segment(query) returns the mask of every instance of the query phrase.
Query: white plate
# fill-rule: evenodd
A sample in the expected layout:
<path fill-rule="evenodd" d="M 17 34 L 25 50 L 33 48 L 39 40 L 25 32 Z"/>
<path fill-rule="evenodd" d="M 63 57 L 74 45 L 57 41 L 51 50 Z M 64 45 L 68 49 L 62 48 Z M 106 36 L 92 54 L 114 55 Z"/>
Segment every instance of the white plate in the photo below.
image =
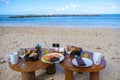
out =
<path fill-rule="evenodd" d="M 74 58 L 72 61 L 73 65 L 77 66 L 78 67 L 88 67 L 92 65 L 93 65 L 93 63 L 91 59 L 86 58 L 82 58 L 83 61 L 85 62 L 86 66 L 78 66 L 76 59 Z"/>
<path fill-rule="evenodd" d="M 49 53 L 51 54 L 47 54 L 41 57 L 41 60 L 46 63 L 50 63 L 50 64 L 62 62 L 60 61 L 64 60 L 64 56 L 62 54 L 58 53 Z M 49 55 L 47 56 L 51 55 L 55 55 L 53 54 L 58 54 L 59 56 L 59 61 L 52 62 L 48 62 L 43 59 L 44 56 Z"/>

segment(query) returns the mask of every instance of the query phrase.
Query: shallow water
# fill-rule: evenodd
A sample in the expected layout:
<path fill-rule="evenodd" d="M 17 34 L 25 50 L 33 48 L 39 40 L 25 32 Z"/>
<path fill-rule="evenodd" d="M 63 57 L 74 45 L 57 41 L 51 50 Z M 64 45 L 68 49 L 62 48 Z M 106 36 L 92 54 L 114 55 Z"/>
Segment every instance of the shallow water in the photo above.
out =
<path fill-rule="evenodd" d="M 101 27 L 106 28 L 104 27 L 120 28 L 120 14 L 101 14 L 103 15 L 95 16 L 67 16 L 51 17 L 36 17 L 32 18 L 34 17 L 28 18 L 10 18 L 9 19 L 10 15 L 0 15 L 0 26 L 4 26 L 2 27 L 7 26 L 32 26 L 37 27 L 42 26 L 46 27 L 44 26 L 48 27 L 46 26 L 56 26 L 71 27 Z"/>

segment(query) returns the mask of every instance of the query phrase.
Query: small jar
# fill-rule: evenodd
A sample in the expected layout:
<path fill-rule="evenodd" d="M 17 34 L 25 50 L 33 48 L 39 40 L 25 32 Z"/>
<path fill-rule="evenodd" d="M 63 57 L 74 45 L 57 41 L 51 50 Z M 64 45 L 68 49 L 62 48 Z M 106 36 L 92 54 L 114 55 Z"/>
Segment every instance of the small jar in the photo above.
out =
<path fill-rule="evenodd" d="M 39 59 L 41 55 L 42 51 L 42 48 L 40 44 L 36 44 L 35 47 L 37 54 L 37 59 Z"/>
<path fill-rule="evenodd" d="M 40 44 L 36 44 L 35 46 L 35 50 L 36 49 L 41 51 L 42 49 L 41 45 Z"/>

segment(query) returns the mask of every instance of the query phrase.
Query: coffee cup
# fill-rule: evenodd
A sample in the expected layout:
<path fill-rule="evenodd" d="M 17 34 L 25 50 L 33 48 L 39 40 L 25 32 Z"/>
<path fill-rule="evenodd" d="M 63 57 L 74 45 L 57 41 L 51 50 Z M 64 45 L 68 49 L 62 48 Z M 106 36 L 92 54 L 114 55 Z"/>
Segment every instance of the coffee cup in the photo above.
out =
<path fill-rule="evenodd" d="M 93 61 L 95 65 L 99 65 L 101 62 L 101 58 L 102 54 L 99 52 L 94 52 L 93 55 Z"/>
<path fill-rule="evenodd" d="M 18 53 L 17 52 L 13 52 L 9 54 L 11 64 L 12 63 L 13 64 L 17 64 L 18 62 Z"/>

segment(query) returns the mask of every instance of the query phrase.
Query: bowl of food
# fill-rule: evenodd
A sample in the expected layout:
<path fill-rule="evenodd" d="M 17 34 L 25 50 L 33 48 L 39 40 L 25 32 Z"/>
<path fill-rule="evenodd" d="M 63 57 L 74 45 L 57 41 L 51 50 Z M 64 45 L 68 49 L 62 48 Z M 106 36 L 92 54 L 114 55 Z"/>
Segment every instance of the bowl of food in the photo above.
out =
<path fill-rule="evenodd" d="M 60 61 L 64 60 L 64 56 L 62 54 L 58 53 L 51 53 L 49 54 L 44 55 L 41 57 L 41 61 L 43 61 L 45 63 L 50 63 L 50 64 L 62 62 Z"/>

